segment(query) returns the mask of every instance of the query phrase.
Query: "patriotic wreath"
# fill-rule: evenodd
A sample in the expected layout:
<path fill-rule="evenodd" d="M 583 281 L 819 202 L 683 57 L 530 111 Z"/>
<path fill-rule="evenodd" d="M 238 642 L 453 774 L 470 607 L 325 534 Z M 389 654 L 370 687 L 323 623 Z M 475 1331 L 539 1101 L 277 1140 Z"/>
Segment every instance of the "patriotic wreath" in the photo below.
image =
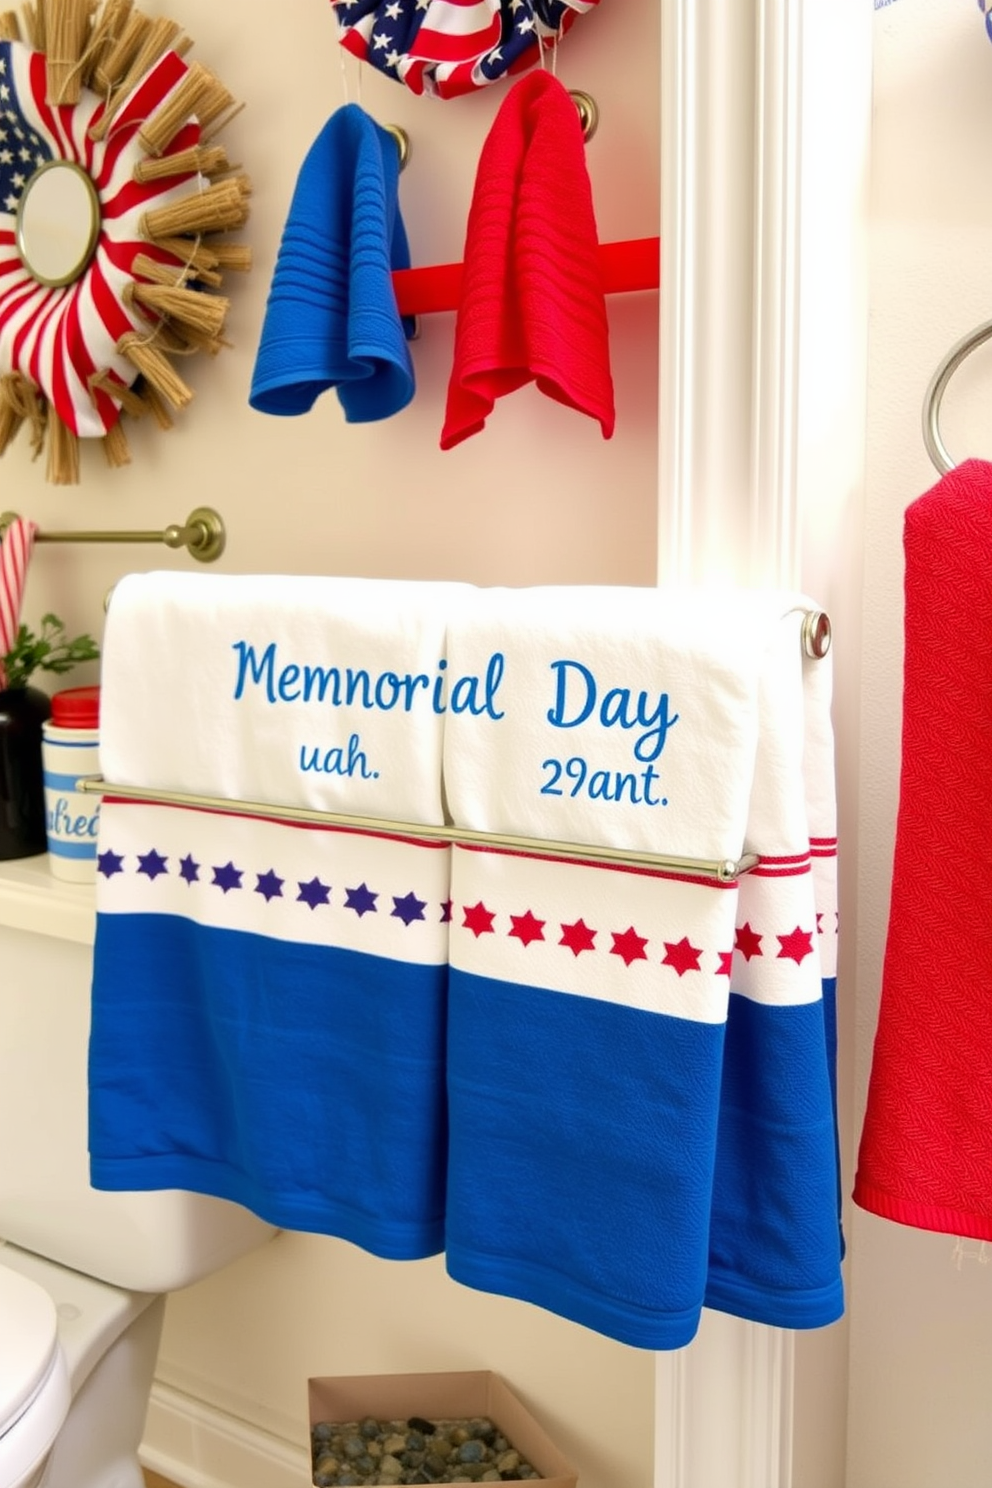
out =
<path fill-rule="evenodd" d="M 553 47 L 580 15 L 593 10 L 600 0 L 331 0 L 341 29 L 340 43 L 347 51 L 415 91 L 446 99 L 468 93 L 526 69 L 538 61 L 542 50 Z"/>
<path fill-rule="evenodd" d="M 224 271 L 250 268 L 250 248 L 217 239 L 247 221 L 250 184 L 214 140 L 238 107 L 222 83 L 201 64 L 184 60 L 191 43 L 172 20 L 147 18 L 128 0 L 40 0 L 25 6 L 24 39 L 15 13 L 0 13 L 0 454 L 22 426 L 27 424 L 36 457 L 47 444 L 47 479 L 61 485 L 79 481 L 79 440 L 99 439 L 112 468 L 130 461 L 121 415 L 148 416 L 165 429 L 193 395 L 173 363 L 192 352 L 219 352 L 229 301 L 217 293 Z M 93 232 L 69 280 L 46 278 L 29 265 L 23 229 L 29 194 L 56 162 L 74 167 L 95 202 Z"/>

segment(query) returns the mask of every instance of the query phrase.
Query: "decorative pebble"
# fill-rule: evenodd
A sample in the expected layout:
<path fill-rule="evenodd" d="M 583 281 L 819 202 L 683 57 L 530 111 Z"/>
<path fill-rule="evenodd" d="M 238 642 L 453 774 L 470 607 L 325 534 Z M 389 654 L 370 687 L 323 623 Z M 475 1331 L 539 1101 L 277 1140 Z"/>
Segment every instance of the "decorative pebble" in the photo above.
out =
<path fill-rule="evenodd" d="M 372 1417 L 345 1423 L 318 1422 L 310 1429 L 314 1488 L 362 1488 L 366 1485 L 412 1485 L 540 1480 L 540 1475 L 488 1418 L 432 1421 L 416 1416 L 401 1420 L 380 1421 Z"/>

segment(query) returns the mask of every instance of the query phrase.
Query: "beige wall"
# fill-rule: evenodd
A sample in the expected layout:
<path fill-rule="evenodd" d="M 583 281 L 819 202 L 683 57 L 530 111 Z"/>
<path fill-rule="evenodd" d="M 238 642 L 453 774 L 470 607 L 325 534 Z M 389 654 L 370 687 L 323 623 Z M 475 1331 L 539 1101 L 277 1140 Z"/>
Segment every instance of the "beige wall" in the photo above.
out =
<path fill-rule="evenodd" d="M 413 405 L 392 420 L 364 427 L 346 426 L 333 393 L 300 419 L 277 420 L 249 410 L 247 396 L 269 281 L 297 170 L 317 131 L 345 99 L 336 27 L 327 0 L 225 0 L 171 7 L 152 0 L 143 9 L 176 17 L 193 37 L 195 52 L 247 106 L 224 134 L 229 153 L 253 178 L 253 210 L 247 233 L 256 257 L 251 275 L 231 278 L 230 351 L 183 365 L 196 397 L 169 434 L 135 425 L 130 468 L 109 473 L 97 448 L 84 449 L 82 484 L 75 488 L 48 487 L 22 436 L 0 462 L 0 502 L 49 528 L 160 528 L 205 502 L 221 510 L 230 536 L 220 570 L 458 578 L 479 583 L 587 582 L 651 584 L 655 574 L 658 298 L 650 293 L 614 298 L 610 304 L 611 346 L 617 401 L 617 433 L 607 444 L 593 423 L 526 389 L 496 408 L 486 432 L 444 455 L 438 445 L 453 343 L 453 315 L 425 318 L 414 353 L 418 389 Z M 495 1367 L 519 1388 L 581 1472 L 583 1488 L 646 1488 L 651 1481 L 652 1359 L 531 1307 L 471 1292 L 446 1279 L 441 1260 L 387 1264 L 332 1238 L 284 1235 L 266 1251 L 169 1302 L 161 1379 L 300 1444 L 304 1443 L 308 1374 Z M 602 118 L 587 154 L 602 240 L 655 235 L 659 217 L 658 0 L 604 0 L 601 10 L 578 22 L 562 48 L 559 77 L 594 96 Z M 459 259 L 478 152 L 504 91 L 443 104 L 416 97 L 368 72 L 360 100 L 380 121 L 402 123 L 412 140 L 412 159 L 401 181 L 401 203 L 416 264 Z M 35 551 L 23 615 L 31 622 L 53 607 L 74 627 L 99 631 L 106 588 L 131 569 L 190 565 L 162 548 L 42 547 Z M 358 101 L 355 63 L 347 64 L 352 101 Z M 195 671 L 196 656 L 176 656 L 175 667 Z"/>
<path fill-rule="evenodd" d="M 862 692 L 860 936 L 858 950 L 858 1115 L 862 1110 L 875 1023 L 885 933 L 898 782 L 902 647 L 902 523 L 904 508 L 937 479 L 920 434 L 920 412 L 929 378 L 954 341 L 992 314 L 988 275 L 992 217 L 988 146 L 992 124 L 992 49 L 974 0 L 897 0 L 875 17 L 871 315 Z M 976 1241 L 958 1266 L 954 1238 L 911 1230 L 853 1210 L 851 1228 L 851 1392 L 848 1488 L 978 1488 L 992 1480 L 992 1428 L 988 1402 L 992 1370 L 992 1273 Z M 940 425 L 954 457 L 992 454 L 992 351 L 983 348 L 951 380 Z"/>

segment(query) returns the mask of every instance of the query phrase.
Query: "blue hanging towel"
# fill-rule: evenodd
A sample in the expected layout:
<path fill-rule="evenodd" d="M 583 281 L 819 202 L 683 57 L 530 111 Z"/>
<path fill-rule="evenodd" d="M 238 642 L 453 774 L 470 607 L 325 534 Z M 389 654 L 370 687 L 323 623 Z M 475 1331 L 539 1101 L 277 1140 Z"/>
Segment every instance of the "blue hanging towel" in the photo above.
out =
<path fill-rule="evenodd" d="M 371 422 L 389 417 L 408 405 L 416 388 L 406 335 L 413 328 L 399 318 L 390 271 L 410 267 L 409 247 L 398 201 L 399 154 L 396 139 L 357 105 L 347 104 L 332 114 L 310 149 L 300 171 L 278 253 L 253 374 L 249 402 L 256 411 L 289 417 L 310 411 L 320 394 L 334 387 L 348 422 Z"/>

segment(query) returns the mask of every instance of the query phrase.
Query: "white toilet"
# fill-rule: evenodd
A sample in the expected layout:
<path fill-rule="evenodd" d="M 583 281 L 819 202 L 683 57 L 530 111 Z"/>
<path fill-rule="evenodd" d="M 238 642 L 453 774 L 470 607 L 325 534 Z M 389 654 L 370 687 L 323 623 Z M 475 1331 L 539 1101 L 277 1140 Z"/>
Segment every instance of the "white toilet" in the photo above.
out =
<path fill-rule="evenodd" d="M 143 1488 L 138 1458 L 168 1292 L 189 1285 L 268 1241 L 277 1231 L 235 1204 L 178 1191 L 128 1194 L 98 1193 L 88 1185 L 86 1071 L 89 1018 L 89 954 L 83 947 L 0 930 L 0 1488 Z"/>

